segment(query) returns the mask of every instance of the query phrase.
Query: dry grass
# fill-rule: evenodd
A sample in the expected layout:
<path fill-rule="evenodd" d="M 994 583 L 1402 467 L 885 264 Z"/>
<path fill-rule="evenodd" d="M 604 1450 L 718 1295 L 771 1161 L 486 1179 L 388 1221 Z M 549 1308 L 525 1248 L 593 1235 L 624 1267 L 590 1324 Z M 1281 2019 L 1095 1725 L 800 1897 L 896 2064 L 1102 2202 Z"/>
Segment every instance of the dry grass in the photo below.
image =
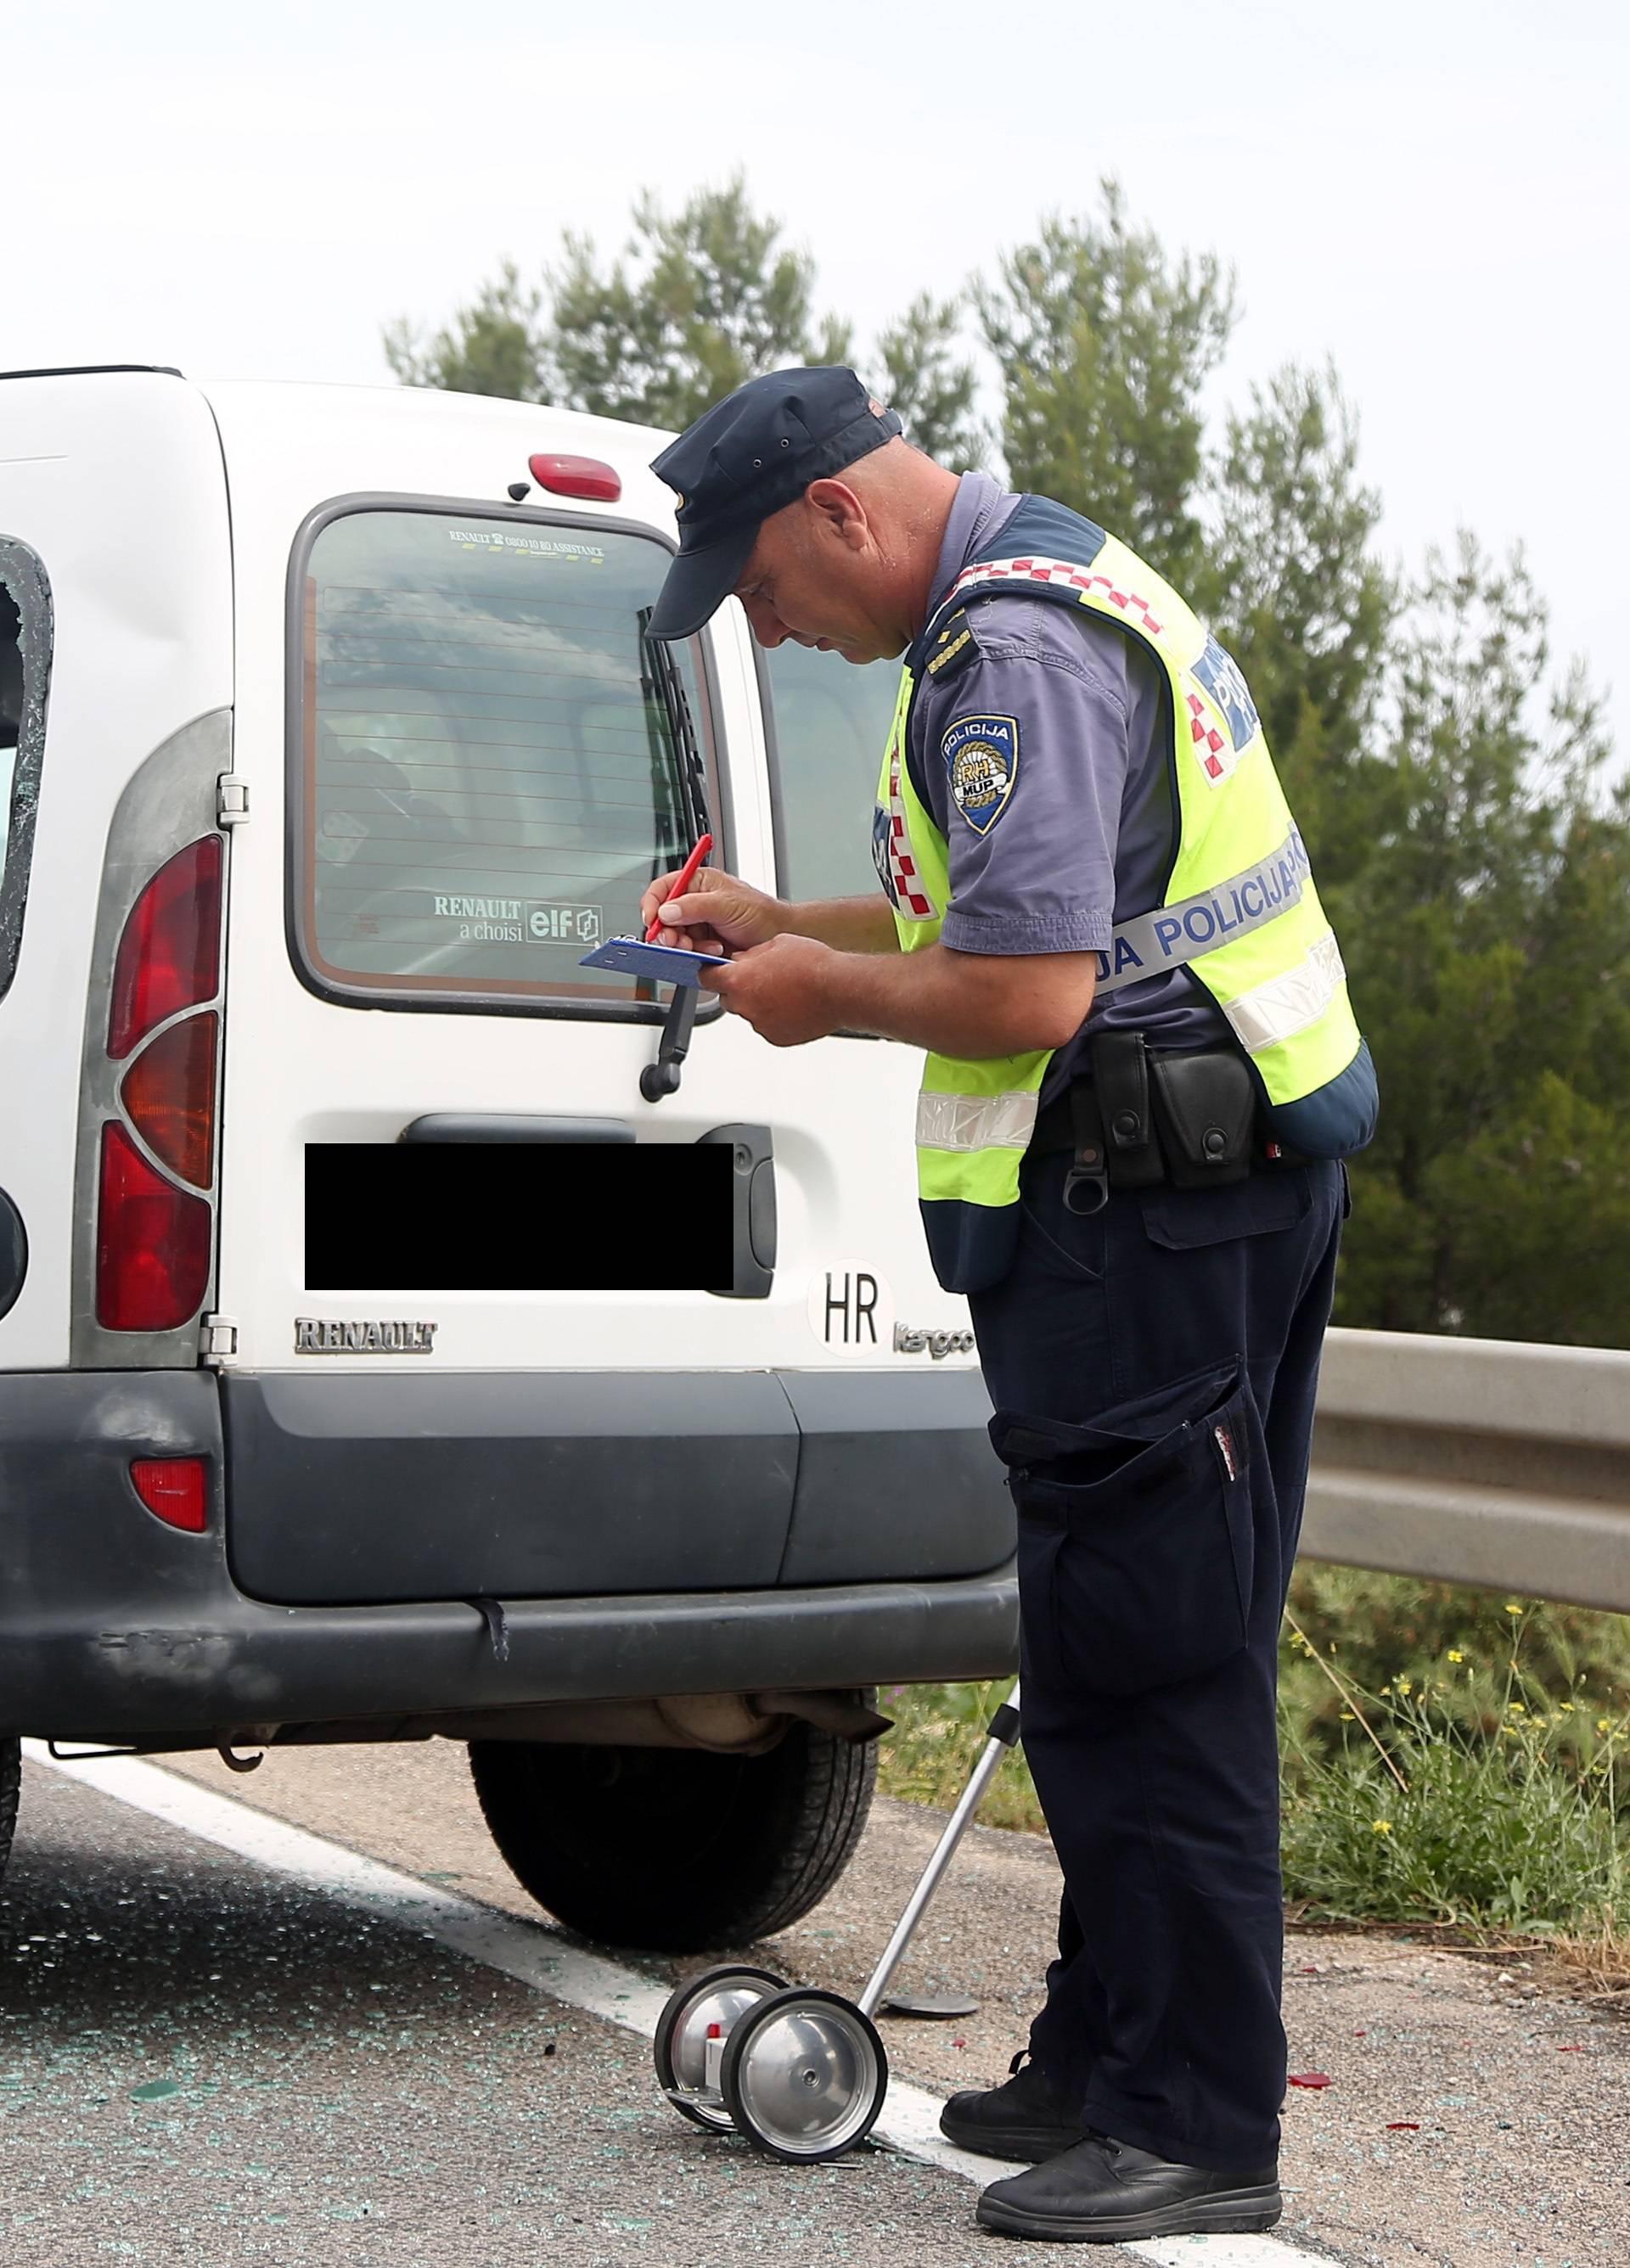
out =
<path fill-rule="evenodd" d="M 1548 1949 L 1569 1988 L 1580 1997 L 1630 2017 L 1630 1928 L 1609 1909 L 1591 1929 L 1580 1934 L 1560 1934 L 1550 1940 Z"/>

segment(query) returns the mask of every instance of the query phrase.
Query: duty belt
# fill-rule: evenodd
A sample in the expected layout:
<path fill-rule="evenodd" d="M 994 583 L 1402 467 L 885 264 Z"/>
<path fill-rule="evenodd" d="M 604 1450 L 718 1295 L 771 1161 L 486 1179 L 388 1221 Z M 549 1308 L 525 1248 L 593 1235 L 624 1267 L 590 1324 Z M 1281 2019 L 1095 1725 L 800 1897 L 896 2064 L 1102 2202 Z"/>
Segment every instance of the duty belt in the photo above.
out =
<path fill-rule="evenodd" d="M 1179 1188 L 1220 1188 L 1245 1180 L 1250 1173 L 1302 1161 L 1274 1139 L 1261 1113 L 1258 1086 L 1242 1053 L 1229 1046 L 1183 1052 L 1152 1052 L 1140 1031 L 1110 1031 L 1088 1042 L 1089 1070 L 1042 1108 L 1029 1148 L 1036 1154 L 1064 1150 L 1073 1153 L 1062 1195 L 1067 1210 L 1086 1216 L 1103 1209 L 1112 1189 L 1140 1189 L 1165 1184 Z"/>

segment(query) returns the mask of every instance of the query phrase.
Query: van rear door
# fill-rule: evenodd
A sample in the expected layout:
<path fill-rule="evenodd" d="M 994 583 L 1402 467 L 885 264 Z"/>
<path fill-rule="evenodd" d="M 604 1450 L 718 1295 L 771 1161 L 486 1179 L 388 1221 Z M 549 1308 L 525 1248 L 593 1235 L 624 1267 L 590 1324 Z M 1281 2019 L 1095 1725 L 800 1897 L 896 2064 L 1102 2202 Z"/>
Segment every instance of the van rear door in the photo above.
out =
<path fill-rule="evenodd" d="M 667 497 L 644 469 L 657 437 L 508 404 L 353 395 L 226 387 L 215 391 L 232 490 L 240 696 L 235 768 L 247 783 L 249 819 L 235 829 L 228 955 L 219 1300 L 232 1484 L 230 1541 L 239 1581 L 264 1598 L 302 1602 L 751 1587 L 808 1578 L 788 1547 L 807 1435 L 826 1433 L 852 1498 L 855 1401 L 797 1410 L 806 1373 L 877 1374 L 865 1424 L 912 1397 L 891 1351 L 894 1322 L 955 1329 L 966 1319 L 929 1279 L 911 1193 L 911 1054 L 858 1037 L 778 1053 L 737 1020 L 704 1009 L 676 1093 L 653 1102 L 640 1092 L 667 1005 L 645 984 L 579 967 L 594 942 L 634 929 L 641 890 L 689 848 L 700 784 L 727 864 L 767 888 L 777 885 L 771 799 L 755 658 L 735 608 L 675 657 L 701 779 L 689 781 L 683 737 L 641 626 L 667 566 Z M 350 1182 L 368 1204 L 368 1162 L 428 1130 L 498 1138 L 532 1131 L 623 1135 L 626 1145 L 720 1143 L 747 1184 L 773 1144 L 774 1249 L 767 1182 L 737 1211 L 734 1281 L 710 1288 L 495 1286 L 485 1138 L 458 1152 L 473 1258 L 468 1281 L 415 1282 L 416 1219 L 390 1211 L 402 1179 L 381 1164 L 370 1228 L 392 1251 L 376 1281 L 336 1280 L 306 1204 L 308 1145 L 373 1145 Z M 612 460 L 622 501 L 542 511 L 491 501 L 539 448 Z M 535 1206 L 579 1252 L 615 1219 L 584 1216 L 571 1151 L 545 1139 L 527 1152 Z M 986 1567 L 1005 1555 L 951 1516 L 941 1550 Z M 843 1548 L 828 1527 L 822 1580 L 844 1580 Z M 869 787 L 852 816 L 857 846 L 868 839 Z M 942 1422 L 921 1418 L 926 1472 Z M 877 1523 L 852 1505 L 857 1549 Z"/>

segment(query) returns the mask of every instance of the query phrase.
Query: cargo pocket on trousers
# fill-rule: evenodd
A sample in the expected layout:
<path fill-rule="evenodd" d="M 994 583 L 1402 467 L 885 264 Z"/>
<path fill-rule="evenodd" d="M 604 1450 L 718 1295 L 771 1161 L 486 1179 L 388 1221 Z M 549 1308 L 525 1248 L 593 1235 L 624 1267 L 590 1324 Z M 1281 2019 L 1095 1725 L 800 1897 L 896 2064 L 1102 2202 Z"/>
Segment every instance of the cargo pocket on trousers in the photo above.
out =
<path fill-rule="evenodd" d="M 1203 1675 L 1244 1649 L 1253 1575 L 1252 1466 L 1261 1452 L 1250 1388 L 1243 1365 L 1194 1375 L 1104 1413 L 1089 1427 L 1001 1410 L 990 1424 L 992 1444 L 1007 1466 L 1019 1522 L 1019 1573 L 1027 1675 L 1044 1685 L 1125 1697 Z"/>

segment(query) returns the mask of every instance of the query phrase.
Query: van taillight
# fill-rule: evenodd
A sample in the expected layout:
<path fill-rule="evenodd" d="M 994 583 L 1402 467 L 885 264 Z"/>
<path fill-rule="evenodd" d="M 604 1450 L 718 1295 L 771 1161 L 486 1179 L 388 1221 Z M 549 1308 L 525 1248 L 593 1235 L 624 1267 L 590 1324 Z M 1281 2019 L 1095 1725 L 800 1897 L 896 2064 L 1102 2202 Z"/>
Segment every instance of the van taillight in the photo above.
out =
<path fill-rule="evenodd" d="M 198 1312 L 209 1287 L 214 1217 L 204 1196 L 213 1178 L 219 1018 L 213 1008 L 188 1016 L 181 1012 L 214 999 L 219 986 L 223 864 L 221 838 L 210 835 L 171 857 L 144 887 L 127 918 L 114 958 L 107 1049 L 114 1062 L 133 1056 L 119 1088 L 119 1104 L 149 1153 L 144 1154 L 120 1119 L 103 1124 L 100 1162 L 95 1302 L 98 1322 L 107 1330 L 161 1332 L 183 1327 Z"/>
<path fill-rule="evenodd" d="M 212 1011 L 171 1026 L 146 1048 L 125 1074 L 119 1096 L 133 1125 L 159 1160 L 195 1188 L 206 1189 L 211 1179 L 218 1019 Z"/>
<path fill-rule="evenodd" d="M 156 1026 L 178 1011 L 213 998 L 218 986 L 221 902 L 222 849 L 220 836 L 210 834 L 176 853 L 148 882 L 127 919 L 115 959 L 109 1016 L 108 1055 L 121 1060 Z"/>
<path fill-rule="evenodd" d="M 96 1308 L 98 1321 L 105 1329 L 159 1332 L 185 1324 L 199 1310 L 209 1282 L 212 1221 L 208 1203 L 175 1187 L 146 1163 L 119 1123 L 109 1123 L 103 1127 L 99 1191 Z"/>
<path fill-rule="evenodd" d="M 193 1457 L 134 1460 L 129 1468 L 133 1484 L 144 1506 L 163 1522 L 185 1532 L 203 1533 L 207 1526 L 207 1477 L 203 1459 Z"/>

